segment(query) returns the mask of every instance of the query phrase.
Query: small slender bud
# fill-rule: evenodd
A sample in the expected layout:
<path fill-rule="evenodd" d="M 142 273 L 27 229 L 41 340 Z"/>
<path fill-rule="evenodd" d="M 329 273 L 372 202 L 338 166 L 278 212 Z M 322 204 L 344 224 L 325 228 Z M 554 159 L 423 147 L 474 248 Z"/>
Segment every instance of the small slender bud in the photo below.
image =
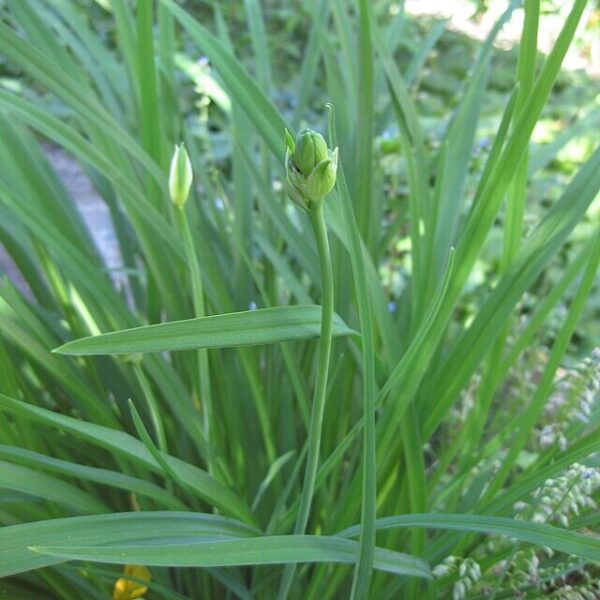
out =
<path fill-rule="evenodd" d="M 178 208 L 183 208 L 188 198 L 193 178 L 192 167 L 189 157 L 183 143 L 175 146 L 175 150 L 171 162 L 169 180 L 169 190 L 171 199 L 174 205 Z"/>
<path fill-rule="evenodd" d="M 306 210 L 310 210 L 310 205 L 326 196 L 335 187 L 336 179 L 338 152 L 337 148 L 333 151 L 329 150 L 323 137 L 313 130 L 305 129 L 300 133 L 295 141 L 286 129 L 285 134 L 287 150 L 286 155 L 286 174 L 288 185 L 288 192 L 292 200 Z"/>

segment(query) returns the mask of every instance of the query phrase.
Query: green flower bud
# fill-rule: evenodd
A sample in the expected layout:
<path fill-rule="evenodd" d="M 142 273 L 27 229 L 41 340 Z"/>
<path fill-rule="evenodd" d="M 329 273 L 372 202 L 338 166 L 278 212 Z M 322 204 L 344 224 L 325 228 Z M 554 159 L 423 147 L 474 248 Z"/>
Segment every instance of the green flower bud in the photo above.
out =
<path fill-rule="evenodd" d="M 287 130 L 285 131 L 287 149 L 286 154 L 286 174 L 288 185 L 288 192 L 292 200 L 304 209 L 309 210 L 311 203 L 317 202 L 328 194 L 335 187 L 338 156 L 338 148 L 333 151 L 329 150 L 323 137 L 313 130 L 305 129 L 298 136 L 295 142 Z"/>
<path fill-rule="evenodd" d="M 169 180 L 169 190 L 171 199 L 174 205 L 178 208 L 183 208 L 188 198 L 193 176 L 191 163 L 188 155 L 183 143 L 175 146 L 175 150 L 171 162 Z"/>
<path fill-rule="evenodd" d="M 319 162 L 324 159 L 328 158 L 328 149 L 325 140 L 319 133 L 309 130 L 303 130 L 298 137 L 292 159 L 297 168 L 303 175 L 308 176 Z"/>

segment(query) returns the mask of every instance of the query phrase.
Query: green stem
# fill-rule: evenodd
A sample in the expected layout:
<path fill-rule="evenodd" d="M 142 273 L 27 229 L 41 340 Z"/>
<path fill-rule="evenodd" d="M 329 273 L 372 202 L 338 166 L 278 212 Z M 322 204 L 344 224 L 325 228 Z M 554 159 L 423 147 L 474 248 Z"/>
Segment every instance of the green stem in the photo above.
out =
<path fill-rule="evenodd" d="M 194 316 L 198 318 L 206 316 L 203 287 L 199 262 L 184 206 L 175 210 L 179 229 L 182 235 L 192 284 L 192 293 Z M 212 439 L 213 405 L 210 381 L 210 375 L 208 359 L 208 351 L 200 348 L 197 352 L 198 386 L 201 403 L 203 408 L 204 422 L 204 427 L 207 445 L 207 464 L 209 472 L 213 473 L 213 462 L 214 456 Z"/>
<path fill-rule="evenodd" d="M 156 438 L 157 446 L 162 452 L 168 453 L 168 448 L 166 435 L 159 405 L 149 381 L 144 372 L 142 365 L 141 360 L 133 359 L 133 369 L 142 390 L 144 399 L 147 405 Z M 173 487 L 169 485 L 171 492 Z"/>
<path fill-rule="evenodd" d="M 309 213 L 317 245 L 320 264 L 322 294 L 321 329 L 318 364 L 311 416 L 310 420 L 307 445 L 308 449 L 306 471 L 294 533 L 303 534 L 306 529 L 315 488 L 318 467 L 327 385 L 332 339 L 332 331 L 334 304 L 333 275 L 331 258 L 323 209 L 323 201 L 319 200 L 311 209 Z M 295 565 L 289 565 L 285 570 L 279 593 L 279 599 L 286 598 L 291 585 L 295 570 Z"/>

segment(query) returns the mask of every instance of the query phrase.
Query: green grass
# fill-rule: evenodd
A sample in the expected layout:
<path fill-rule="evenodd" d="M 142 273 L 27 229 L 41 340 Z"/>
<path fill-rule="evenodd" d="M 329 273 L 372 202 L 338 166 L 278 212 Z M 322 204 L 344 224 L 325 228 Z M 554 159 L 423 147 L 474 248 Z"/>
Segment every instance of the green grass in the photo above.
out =
<path fill-rule="evenodd" d="M 526 0 L 521 43 L 513 55 L 494 49 L 494 37 L 519 6 L 514 0 L 485 43 L 473 44 L 445 31 L 444 23 L 419 24 L 386 1 L 192 3 L 139 1 L 5 0 L 0 3 L 0 242 L 20 277 L 0 280 L 0 595 L 23 598 L 107 598 L 128 564 L 150 568 L 147 598 L 364 598 L 539 597 L 563 590 L 567 578 L 594 594 L 600 559 L 599 521 L 594 503 L 600 500 L 598 365 L 598 308 L 600 149 L 592 132 L 600 120 L 599 105 L 560 68 L 586 10 L 586 0 L 574 0 L 560 36 L 548 57 L 536 52 L 544 17 L 535 1 Z M 316 211 L 301 211 L 288 197 L 284 170 L 286 128 L 294 135 L 306 126 L 319 131 L 340 154 L 336 186 Z M 79 164 L 108 210 L 122 266 L 115 278 L 79 213 L 79 203 L 52 167 L 40 140 L 60 147 Z M 181 211 L 169 201 L 169 154 L 184 142 L 195 172 L 191 196 Z"/>

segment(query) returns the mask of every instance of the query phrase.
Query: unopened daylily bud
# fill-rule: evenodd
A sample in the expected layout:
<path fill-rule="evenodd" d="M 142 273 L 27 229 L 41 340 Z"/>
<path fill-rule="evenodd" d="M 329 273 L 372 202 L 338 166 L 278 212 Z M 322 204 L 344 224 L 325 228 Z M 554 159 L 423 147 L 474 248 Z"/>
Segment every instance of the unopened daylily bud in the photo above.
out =
<path fill-rule="evenodd" d="M 176 146 L 171 162 L 169 180 L 169 189 L 171 200 L 177 208 L 182 208 L 187 200 L 192 182 L 193 178 L 192 168 L 190 160 L 183 144 Z"/>
<path fill-rule="evenodd" d="M 325 140 L 319 133 L 309 130 L 303 130 L 298 137 L 292 159 L 297 168 L 303 175 L 308 176 L 321 161 L 328 158 L 328 149 Z"/>
<path fill-rule="evenodd" d="M 333 151 L 329 150 L 323 137 L 313 130 L 305 129 L 298 136 L 295 142 L 287 130 L 285 131 L 287 149 L 286 154 L 286 172 L 289 194 L 292 200 L 309 211 L 311 203 L 318 201 L 328 194 L 335 187 L 338 156 L 338 148 Z"/>

